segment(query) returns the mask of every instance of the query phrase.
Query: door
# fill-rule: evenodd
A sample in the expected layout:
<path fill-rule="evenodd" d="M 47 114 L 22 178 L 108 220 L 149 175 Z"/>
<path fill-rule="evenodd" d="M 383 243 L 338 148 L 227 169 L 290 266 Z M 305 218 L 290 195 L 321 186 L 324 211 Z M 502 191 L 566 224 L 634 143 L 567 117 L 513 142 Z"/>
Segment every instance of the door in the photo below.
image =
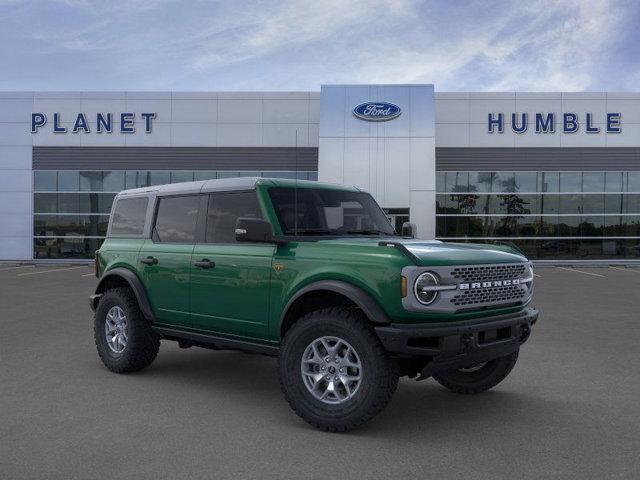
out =
<path fill-rule="evenodd" d="M 209 195 L 204 236 L 204 243 L 196 244 L 192 257 L 191 290 L 191 309 L 194 328 L 211 332 L 223 333 L 248 337 L 259 337 L 266 334 L 269 314 L 269 294 L 271 275 L 271 264 L 276 245 L 264 244 L 237 243 L 235 239 L 235 225 L 238 217 L 262 218 L 255 191 L 216 193 Z"/>
<path fill-rule="evenodd" d="M 191 261 L 194 247 L 200 199 L 201 195 L 181 195 L 183 196 L 160 197 L 158 201 L 151 239 L 146 240 L 139 254 L 139 260 L 142 271 L 142 277 L 158 324 L 185 327 L 190 326 L 190 310 L 189 301 Z"/>

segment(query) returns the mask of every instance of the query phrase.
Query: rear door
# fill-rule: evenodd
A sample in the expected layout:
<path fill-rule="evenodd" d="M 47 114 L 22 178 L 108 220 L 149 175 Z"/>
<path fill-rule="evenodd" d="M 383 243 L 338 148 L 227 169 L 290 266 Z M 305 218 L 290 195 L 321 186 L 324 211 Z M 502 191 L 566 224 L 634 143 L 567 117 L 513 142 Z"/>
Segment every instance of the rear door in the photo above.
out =
<path fill-rule="evenodd" d="M 190 281 L 191 259 L 195 242 L 199 207 L 202 196 L 194 194 L 188 195 L 158 197 L 151 238 L 146 240 L 139 254 L 139 259 L 143 279 L 157 323 L 166 325 L 190 327 Z"/>
<path fill-rule="evenodd" d="M 266 334 L 269 311 L 269 293 L 274 245 L 261 243 L 237 243 L 235 239 L 235 225 L 238 217 L 263 218 L 255 191 L 212 193 L 208 197 L 203 243 L 196 244 L 192 258 L 191 293 L 191 309 L 194 328 L 206 331 L 251 337 L 259 337 Z"/>

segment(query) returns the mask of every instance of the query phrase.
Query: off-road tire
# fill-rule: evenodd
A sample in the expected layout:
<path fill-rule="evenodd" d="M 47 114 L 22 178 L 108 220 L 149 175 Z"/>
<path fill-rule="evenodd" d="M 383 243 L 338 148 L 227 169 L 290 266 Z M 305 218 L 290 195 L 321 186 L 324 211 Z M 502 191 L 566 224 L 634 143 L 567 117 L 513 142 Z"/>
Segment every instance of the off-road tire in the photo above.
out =
<path fill-rule="evenodd" d="M 286 399 L 294 411 L 303 419 L 316 428 L 332 432 L 344 432 L 360 425 L 374 417 L 388 404 L 398 385 L 399 373 L 397 361 L 389 357 L 366 319 L 356 310 L 345 308 L 327 308 L 311 312 L 300 318 L 287 332 L 283 340 L 278 361 L 278 372 L 280 385 Z M 353 397 L 340 404 L 327 404 L 316 398 L 309 392 L 302 379 L 301 368 L 301 361 L 305 350 L 310 343 L 322 336 L 335 336 L 347 341 L 357 352 L 362 364 L 362 380 Z"/>
<path fill-rule="evenodd" d="M 477 371 L 465 372 L 458 370 L 452 370 L 433 374 L 433 378 L 444 387 L 456 393 L 463 394 L 477 394 L 493 388 L 507 377 L 515 365 L 517 360 L 519 351 L 517 350 L 513 353 L 490 361 Z"/>
<path fill-rule="evenodd" d="M 140 370 L 150 365 L 156 357 L 160 346 L 160 337 L 153 331 L 149 322 L 143 315 L 139 307 L 135 296 L 129 288 L 115 288 L 106 291 L 99 301 L 94 318 L 94 338 L 98 353 L 105 366 L 110 370 L 117 373 L 126 373 Z M 106 315 L 113 306 L 119 306 L 126 314 L 128 329 L 128 338 L 126 346 L 122 352 L 116 353 L 108 346 L 105 334 L 105 327 Z"/>

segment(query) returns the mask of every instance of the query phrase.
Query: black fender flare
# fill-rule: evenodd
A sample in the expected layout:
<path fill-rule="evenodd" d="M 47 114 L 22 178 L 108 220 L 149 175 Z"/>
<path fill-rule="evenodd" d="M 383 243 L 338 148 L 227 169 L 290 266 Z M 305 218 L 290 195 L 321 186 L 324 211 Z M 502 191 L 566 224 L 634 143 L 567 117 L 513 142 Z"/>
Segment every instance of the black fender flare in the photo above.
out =
<path fill-rule="evenodd" d="M 95 311 L 98 301 L 104 292 L 107 279 L 115 277 L 118 277 L 126 281 L 136 297 L 138 304 L 145 318 L 151 322 L 154 322 L 155 318 L 145 289 L 141 281 L 137 275 L 129 269 L 119 267 L 108 271 L 101 277 L 95 291 L 95 295 L 92 296 L 92 306 Z"/>
<path fill-rule="evenodd" d="M 287 314 L 293 304 L 302 296 L 310 292 L 317 291 L 331 291 L 343 295 L 354 303 L 361 309 L 371 322 L 378 324 L 389 324 L 391 321 L 385 312 L 375 300 L 370 295 L 360 288 L 347 282 L 336 280 L 322 280 L 310 284 L 298 290 L 288 301 L 284 308 L 280 317 L 278 328 L 281 329 Z"/>

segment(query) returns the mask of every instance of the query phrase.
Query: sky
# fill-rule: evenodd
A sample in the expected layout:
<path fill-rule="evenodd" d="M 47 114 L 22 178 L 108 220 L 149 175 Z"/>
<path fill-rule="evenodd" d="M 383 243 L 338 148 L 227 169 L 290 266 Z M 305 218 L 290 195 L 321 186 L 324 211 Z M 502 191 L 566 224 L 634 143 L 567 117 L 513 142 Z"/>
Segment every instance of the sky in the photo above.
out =
<path fill-rule="evenodd" d="M 113 90 L 208 91 L 317 91 L 323 83 L 434 83 L 437 91 L 639 91 L 640 83 L 640 0 L 491 1 L 333 0 L 298 1 L 106 0 L 0 0 L 0 90 L 45 90 L 78 91 Z"/>

